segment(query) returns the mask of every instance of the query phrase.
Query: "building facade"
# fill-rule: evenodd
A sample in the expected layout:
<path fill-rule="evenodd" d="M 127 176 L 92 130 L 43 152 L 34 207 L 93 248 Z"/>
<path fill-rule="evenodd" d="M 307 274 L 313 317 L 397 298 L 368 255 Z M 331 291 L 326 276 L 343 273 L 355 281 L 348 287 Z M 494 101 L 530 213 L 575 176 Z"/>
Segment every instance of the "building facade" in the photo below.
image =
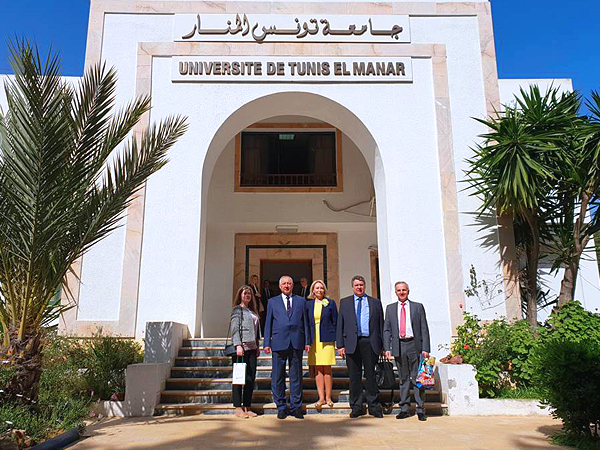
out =
<path fill-rule="evenodd" d="M 104 332 L 143 338 L 146 321 L 172 321 L 186 324 L 193 337 L 224 337 L 234 292 L 254 274 L 276 285 L 279 274 L 325 280 L 333 299 L 351 294 L 351 277 L 359 273 L 367 279 L 367 291 L 387 304 L 395 300 L 393 282 L 407 280 L 412 298 L 425 304 L 435 350 L 445 352 L 465 309 L 485 319 L 520 316 L 519 294 L 513 280 L 516 268 L 511 219 L 490 218 L 486 229 L 475 219 L 479 201 L 464 190 L 465 161 L 484 127 L 472 118 L 490 116 L 522 83 L 498 81 L 490 3 L 486 1 L 339 2 L 181 1 L 91 0 L 86 67 L 103 60 L 118 70 L 117 103 L 123 106 L 136 95 L 152 95 L 152 111 L 144 117 L 137 130 L 172 114 L 188 116 L 189 130 L 170 151 L 170 163 L 150 179 L 129 208 L 120 228 L 82 257 L 70 282 L 77 306 L 66 313 L 59 324 L 64 334 L 89 335 L 101 326 Z M 494 289 L 487 295 L 466 297 L 471 268 Z M 589 271 L 590 284 L 599 286 L 597 269 Z"/>

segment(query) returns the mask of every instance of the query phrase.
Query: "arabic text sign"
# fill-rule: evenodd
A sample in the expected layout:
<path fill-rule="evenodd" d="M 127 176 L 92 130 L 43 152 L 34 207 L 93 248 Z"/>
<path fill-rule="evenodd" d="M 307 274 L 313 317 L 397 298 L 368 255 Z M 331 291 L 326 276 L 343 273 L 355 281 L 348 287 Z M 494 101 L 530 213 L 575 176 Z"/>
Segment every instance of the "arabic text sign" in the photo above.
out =
<path fill-rule="evenodd" d="M 211 56 L 195 57 L 172 57 L 172 81 L 177 82 L 295 82 L 310 83 L 327 82 L 331 83 L 348 82 L 412 82 L 412 58 L 360 57 L 254 57 Z"/>
<path fill-rule="evenodd" d="M 229 41 L 252 42 L 357 42 L 406 43 L 410 42 L 409 16 L 405 15 L 329 15 L 319 16 L 276 14 L 265 15 L 257 14 L 176 14 L 174 20 L 174 41 Z"/>

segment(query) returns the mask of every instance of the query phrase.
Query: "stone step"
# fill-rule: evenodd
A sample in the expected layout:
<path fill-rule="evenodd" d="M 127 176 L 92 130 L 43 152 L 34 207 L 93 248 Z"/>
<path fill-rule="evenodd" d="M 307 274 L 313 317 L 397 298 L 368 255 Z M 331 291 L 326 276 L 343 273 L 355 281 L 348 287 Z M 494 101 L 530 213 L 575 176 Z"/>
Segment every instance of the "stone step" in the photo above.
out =
<path fill-rule="evenodd" d="M 161 403 L 155 409 L 155 415 L 183 415 L 206 414 L 233 414 L 235 408 L 231 403 L 225 404 L 212 404 L 190 403 L 175 404 Z M 310 415 L 315 414 L 349 414 L 351 410 L 347 402 L 338 402 L 331 408 L 326 406 L 319 409 L 310 404 L 303 406 L 305 413 Z M 442 403 L 433 402 L 424 404 L 428 415 L 441 415 L 447 413 L 447 405 Z M 268 403 L 264 404 L 255 404 L 250 408 L 255 412 L 261 414 L 276 414 L 277 410 L 275 403 Z M 396 415 L 400 410 L 398 403 L 384 408 L 384 414 L 391 415 Z M 411 409 L 414 413 L 415 406 L 414 402 L 411 406 Z"/>
<path fill-rule="evenodd" d="M 170 378 L 166 380 L 166 390 L 198 390 L 221 389 L 230 389 L 232 380 L 230 377 L 220 378 L 192 378 Z M 337 389 L 348 389 L 350 380 L 346 377 L 333 377 L 333 387 Z M 270 389 L 271 383 L 271 378 L 263 377 L 265 378 L 256 378 L 255 385 L 257 388 Z M 303 387 L 311 389 L 317 388 L 315 378 L 303 377 Z M 434 389 L 427 392 L 440 392 Z M 289 378 L 285 380 L 289 384 Z"/>
<path fill-rule="evenodd" d="M 175 358 L 175 367 L 214 367 L 231 366 L 233 358 L 224 356 L 179 356 Z M 257 366 L 272 366 L 272 355 L 265 355 L 257 358 Z M 335 361 L 336 362 L 335 366 L 346 366 L 345 360 L 338 356 Z M 308 356 L 304 354 L 303 359 L 305 365 L 308 361 Z"/>
<path fill-rule="evenodd" d="M 215 347 L 224 348 L 225 344 L 227 340 L 226 338 L 192 338 L 190 339 L 184 339 L 182 342 L 182 347 Z M 262 339 L 261 342 L 262 345 Z"/>
<path fill-rule="evenodd" d="M 230 377 L 233 369 L 230 363 L 229 365 L 216 367 L 204 366 L 193 366 L 173 367 L 171 370 L 171 378 L 217 378 Z M 348 377 L 347 367 L 343 366 L 332 366 L 332 373 L 334 377 Z M 257 376 L 258 378 L 271 376 L 272 368 L 271 366 L 257 366 Z M 309 368 L 308 366 L 303 366 L 303 378 L 308 378 Z"/>
<path fill-rule="evenodd" d="M 230 389 L 232 380 L 231 377 L 217 378 L 195 378 L 169 378 L 166 382 L 166 389 L 185 390 L 220 389 Z M 349 378 L 333 377 L 333 387 L 340 389 L 349 387 Z M 271 383 L 271 378 L 265 377 L 256 379 L 255 384 L 258 388 L 270 389 Z M 303 380 L 303 386 L 307 388 L 315 388 L 315 378 L 304 377 Z M 285 381 L 290 382 L 289 379 Z"/>
<path fill-rule="evenodd" d="M 187 390 L 166 390 L 161 393 L 161 403 L 231 403 L 231 388 L 227 389 Z M 253 392 L 253 402 L 260 404 L 272 401 L 271 389 L 258 389 Z M 332 398 L 334 402 L 349 402 L 349 391 L 346 389 L 334 389 L 332 392 Z M 305 389 L 303 391 L 303 399 L 305 403 L 315 403 L 318 399 L 318 392 L 314 389 Z M 439 391 L 427 391 L 425 397 L 425 402 L 439 402 Z M 381 402 L 389 402 L 392 400 L 391 395 L 391 390 L 381 390 L 380 395 Z M 399 400 L 399 392 L 394 390 L 394 399 Z M 289 394 L 289 390 L 285 392 Z"/>

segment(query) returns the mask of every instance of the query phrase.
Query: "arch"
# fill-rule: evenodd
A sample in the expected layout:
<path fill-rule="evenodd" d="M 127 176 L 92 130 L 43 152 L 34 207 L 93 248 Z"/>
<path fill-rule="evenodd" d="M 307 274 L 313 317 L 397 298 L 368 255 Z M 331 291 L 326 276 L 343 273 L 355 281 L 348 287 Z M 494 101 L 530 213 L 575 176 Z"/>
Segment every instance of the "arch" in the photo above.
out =
<path fill-rule="evenodd" d="M 389 258 L 387 248 L 387 236 L 385 182 L 385 174 L 384 167 L 376 140 L 363 122 L 351 111 L 341 104 L 322 95 L 299 91 L 288 91 L 275 93 L 260 97 L 248 102 L 229 115 L 218 128 L 211 140 L 205 155 L 202 171 L 200 233 L 196 318 L 196 328 L 203 337 L 202 322 L 204 284 L 204 263 L 206 255 L 206 239 L 208 194 L 212 176 L 218 158 L 232 138 L 250 125 L 272 117 L 289 115 L 310 117 L 328 123 L 341 131 L 352 140 L 364 157 L 372 177 L 377 203 L 377 232 L 379 245 L 380 275 L 382 280 L 388 279 Z"/>

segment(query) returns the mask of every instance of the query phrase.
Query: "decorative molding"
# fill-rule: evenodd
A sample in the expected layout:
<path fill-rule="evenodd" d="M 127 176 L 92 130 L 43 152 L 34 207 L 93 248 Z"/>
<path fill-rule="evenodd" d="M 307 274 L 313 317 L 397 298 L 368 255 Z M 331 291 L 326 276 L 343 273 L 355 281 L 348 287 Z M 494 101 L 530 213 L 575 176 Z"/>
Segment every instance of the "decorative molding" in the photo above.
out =
<path fill-rule="evenodd" d="M 260 259 L 284 260 L 312 260 L 313 272 L 313 279 L 323 278 L 333 299 L 339 300 L 339 265 L 337 233 L 306 233 L 288 234 L 266 233 L 236 233 L 235 238 L 234 267 L 234 277 L 233 290 L 237 291 L 238 287 L 246 283 L 252 273 L 260 276 Z"/>

